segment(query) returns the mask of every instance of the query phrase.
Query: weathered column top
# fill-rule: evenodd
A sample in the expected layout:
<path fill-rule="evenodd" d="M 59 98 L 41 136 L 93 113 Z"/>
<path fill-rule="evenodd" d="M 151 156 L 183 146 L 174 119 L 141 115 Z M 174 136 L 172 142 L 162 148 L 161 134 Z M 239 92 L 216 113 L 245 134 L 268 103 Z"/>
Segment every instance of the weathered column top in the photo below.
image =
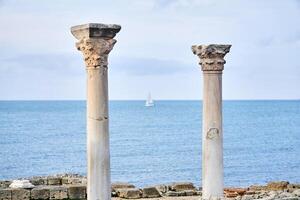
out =
<path fill-rule="evenodd" d="M 90 24 L 85 24 L 71 27 L 71 32 L 78 41 L 76 44 L 76 48 L 83 53 L 84 59 L 87 69 L 106 69 L 108 65 L 107 57 L 110 52 L 113 48 L 117 40 L 113 39 L 120 30 L 122 26 L 113 24 L 108 24 L 88 23 Z"/>
<path fill-rule="evenodd" d="M 193 45 L 192 48 L 192 52 L 200 58 L 200 60 L 199 64 L 201 65 L 202 71 L 221 71 L 224 69 L 224 65 L 226 62 L 224 59 L 225 55 L 230 51 L 231 45 L 211 44 L 209 45 Z"/>
<path fill-rule="evenodd" d="M 112 24 L 91 23 L 90 23 L 87 24 L 79 25 L 71 27 L 71 32 L 75 38 L 79 40 L 87 38 L 106 38 L 110 39 L 114 38 L 116 34 L 120 31 L 121 27 L 120 25 Z"/>

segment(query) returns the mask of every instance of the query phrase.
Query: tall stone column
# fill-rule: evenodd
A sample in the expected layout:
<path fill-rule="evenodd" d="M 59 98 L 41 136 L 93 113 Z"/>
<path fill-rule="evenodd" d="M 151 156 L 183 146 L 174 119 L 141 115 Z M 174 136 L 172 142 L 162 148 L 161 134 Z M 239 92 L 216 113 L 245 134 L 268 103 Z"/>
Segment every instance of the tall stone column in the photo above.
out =
<path fill-rule="evenodd" d="M 223 179 L 223 148 L 222 113 L 222 73 L 225 63 L 224 56 L 229 52 L 231 45 L 218 45 L 213 44 L 205 46 L 207 45 L 192 46 L 192 52 L 200 58 L 200 63 L 203 73 L 204 82 L 203 85 L 203 119 L 202 142 L 202 188 L 203 192 L 202 197 L 204 199 L 219 199 L 223 198 L 223 186 L 224 188 Z"/>
<path fill-rule="evenodd" d="M 95 24 L 91 23 L 72 27 L 71 32 L 78 41 L 76 44 L 77 49 L 83 53 L 87 74 L 87 196 L 88 200 L 111 200 L 110 162 L 108 114 L 108 78 L 107 74 L 108 68 L 108 55 L 116 42 L 114 38 L 116 34 L 120 31 L 121 27 L 117 25 Z"/>

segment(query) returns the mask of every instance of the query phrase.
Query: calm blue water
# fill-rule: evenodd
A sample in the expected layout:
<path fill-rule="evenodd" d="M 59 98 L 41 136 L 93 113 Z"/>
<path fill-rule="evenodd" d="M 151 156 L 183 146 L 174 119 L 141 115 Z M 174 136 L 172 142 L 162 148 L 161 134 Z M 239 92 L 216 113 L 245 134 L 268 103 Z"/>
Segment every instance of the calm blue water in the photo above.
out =
<path fill-rule="evenodd" d="M 141 186 L 178 181 L 191 181 L 197 185 L 201 185 L 201 101 L 157 101 L 154 108 L 146 108 L 143 101 L 111 101 L 110 107 L 111 163 L 113 181 L 127 181 Z M 85 101 L 0 101 L 0 179 L 6 179 L 69 172 L 85 174 L 86 164 Z M 264 183 L 271 180 L 288 180 L 292 182 L 300 182 L 300 101 L 225 101 L 223 110 L 224 118 L 224 145 L 225 185 L 242 186 L 253 184 Z"/>

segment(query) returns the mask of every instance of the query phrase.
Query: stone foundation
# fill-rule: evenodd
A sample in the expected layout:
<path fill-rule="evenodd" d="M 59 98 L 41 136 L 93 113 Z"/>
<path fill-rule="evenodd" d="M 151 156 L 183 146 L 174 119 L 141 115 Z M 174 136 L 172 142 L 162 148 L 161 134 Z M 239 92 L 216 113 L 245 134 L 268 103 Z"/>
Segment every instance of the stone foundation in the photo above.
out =
<path fill-rule="evenodd" d="M 63 174 L 65 175 L 60 175 L 41 177 L 34 177 L 26 179 L 35 186 L 32 188 L 13 188 L 9 187 L 12 182 L 7 180 L 0 181 L 0 200 L 62 200 L 86 200 L 86 177 L 74 174 Z M 201 188 L 194 187 L 193 183 L 185 182 L 180 182 L 168 184 L 164 184 L 152 186 L 148 186 L 143 188 L 137 188 L 133 185 L 128 183 L 119 183 L 112 183 L 112 196 L 114 200 L 123 199 L 142 199 L 185 200 L 198 200 L 202 198 L 202 193 Z M 285 181 L 280 181 L 278 182 L 271 182 L 263 186 L 259 185 L 255 185 L 244 188 L 237 188 L 233 187 L 224 189 L 224 195 L 226 199 L 239 200 L 249 200 L 253 199 L 274 200 L 280 199 L 285 200 L 300 200 L 300 184 L 291 184 Z"/>

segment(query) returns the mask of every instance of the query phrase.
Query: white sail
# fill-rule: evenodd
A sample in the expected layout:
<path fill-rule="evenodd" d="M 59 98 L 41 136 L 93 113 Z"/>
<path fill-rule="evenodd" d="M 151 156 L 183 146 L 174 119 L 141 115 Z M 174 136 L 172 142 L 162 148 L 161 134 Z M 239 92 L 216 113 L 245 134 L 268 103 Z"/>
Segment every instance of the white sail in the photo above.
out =
<path fill-rule="evenodd" d="M 154 106 L 154 102 L 151 97 L 151 95 L 149 92 L 148 97 L 146 101 L 145 106 L 148 107 Z"/>

